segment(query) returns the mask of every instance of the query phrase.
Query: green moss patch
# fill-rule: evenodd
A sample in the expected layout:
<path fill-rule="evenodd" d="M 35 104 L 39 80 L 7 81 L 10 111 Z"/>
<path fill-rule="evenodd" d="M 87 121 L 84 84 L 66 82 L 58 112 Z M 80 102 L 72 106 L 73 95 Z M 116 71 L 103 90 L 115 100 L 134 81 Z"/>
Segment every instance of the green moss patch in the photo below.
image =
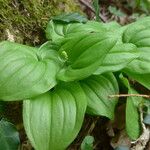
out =
<path fill-rule="evenodd" d="M 44 32 L 44 30 L 48 21 L 49 21 L 52 16 L 57 15 L 63 12 L 71 12 L 80 11 L 77 3 L 73 0 L 1 0 L 0 3 L 0 11 L 1 9 L 0 18 L 0 40 L 6 40 L 8 37 L 8 30 L 14 36 L 15 40 L 16 41 L 21 43 L 32 44 L 36 45 L 41 43 L 45 41 Z"/>

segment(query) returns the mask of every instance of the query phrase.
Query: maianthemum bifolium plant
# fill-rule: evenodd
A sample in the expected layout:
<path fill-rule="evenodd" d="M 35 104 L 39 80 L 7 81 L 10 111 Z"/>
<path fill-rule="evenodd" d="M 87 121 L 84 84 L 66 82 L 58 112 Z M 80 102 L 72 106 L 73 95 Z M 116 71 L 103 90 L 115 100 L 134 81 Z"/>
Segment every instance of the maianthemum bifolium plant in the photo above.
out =
<path fill-rule="evenodd" d="M 33 147 L 37 150 L 65 150 L 75 138 L 81 128 L 85 113 L 92 115 L 104 116 L 110 119 L 114 119 L 114 111 L 118 101 L 118 97 L 108 97 L 112 95 L 119 94 L 119 88 L 117 80 L 114 74 L 116 72 L 120 73 L 120 78 L 128 90 L 128 94 L 137 94 L 137 91 L 131 87 L 127 79 L 123 75 L 135 80 L 141 84 L 150 91 L 150 17 L 142 18 L 135 22 L 125 26 L 121 26 L 115 22 L 106 23 L 102 23 L 94 21 L 87 21 L 84 17 L 72 14 L 70 15 L 56 17 L 48 23 L 46 30 L 46 36 L 48 41 L 39 47 L 32 47 L 7 41 L 0 42 L 0 99 L 4 101 L 14 101 L 23 100 L 23 116 L 24 126 L 28 137 Z M 126 130 L 130 138 L 134 140 L 140 136 L 141 132 L 139 113 L 138 110 L 139 104 L 146 102 L 142 97 L 128 97 L 126 104 Z"/>

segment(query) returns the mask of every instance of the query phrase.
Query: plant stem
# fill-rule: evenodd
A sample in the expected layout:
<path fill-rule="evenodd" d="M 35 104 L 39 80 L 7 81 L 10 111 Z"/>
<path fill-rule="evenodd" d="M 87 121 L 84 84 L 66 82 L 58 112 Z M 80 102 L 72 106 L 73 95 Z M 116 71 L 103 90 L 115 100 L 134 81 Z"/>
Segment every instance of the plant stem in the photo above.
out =
<path fill-rule="evenodd" d="M 122 97 L 137 97 L 150 98 L 150 95 L 140 94 L 118 94 L 114 95 L 109 95 L 109 98 Z"/>

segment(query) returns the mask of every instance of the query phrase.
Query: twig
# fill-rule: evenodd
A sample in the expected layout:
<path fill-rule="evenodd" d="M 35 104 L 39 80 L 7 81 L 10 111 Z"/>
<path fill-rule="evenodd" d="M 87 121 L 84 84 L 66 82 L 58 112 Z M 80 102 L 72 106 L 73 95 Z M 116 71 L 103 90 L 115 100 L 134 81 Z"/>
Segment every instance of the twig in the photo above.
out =
<path fill-rule="evenodd" d="M 109 98 L 122 97 L 137 97 L 150 98 L 150 95 L 140 94 L 118 94 L 114 95 L 109 95 Z"/>
<path fill-rule="evenodd" d="M 95 11 L 91 5 L 87 2 L 84 0 L 79 0 L 80 2 L 81 3 L 91 10 L 94 14 L 95 12 Z M 106 18 L 100 14 L 99 15 L 99 16 L 103 22 L 107 22 Z"/>

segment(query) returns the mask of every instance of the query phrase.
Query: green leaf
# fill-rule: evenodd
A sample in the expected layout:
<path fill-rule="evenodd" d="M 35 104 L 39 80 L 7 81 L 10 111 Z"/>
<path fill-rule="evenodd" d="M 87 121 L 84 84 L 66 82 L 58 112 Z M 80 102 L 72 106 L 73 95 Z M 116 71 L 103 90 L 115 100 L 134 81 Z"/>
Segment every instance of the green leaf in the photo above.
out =
<path fill-rule="evenodd" d="M 56 40 L 64 37 L 64 33 L 65 31 L 64 30 L 67 25 L 67 24 L 56 23 L 51 20 L 47 25 L 46 31 L 44 32 L 46 32 L 46 36 L 48 40 L 56 41 Z"/>
<path fill-rule="evenodd" d="M 115 33 L 116 34 L 120 34 L 120 33 L 122 34 L 123 32 L 125 27 L 120 27 L 122 26 L 117 23 L 118 22 L 113 21 L 106 23 L 99 22 L 95 21 L 89 21 L 85 24 L 84 25 L 84 29 L 82 30 L 86 30 L 84 31 L 88 30 L 92 32 L 98 32 L 99 34 L 103 34 L 105 32 L 110 32 L 110 31 Z M 122 29 L 123 31 L 121 31 Z M 119 37 L 118 39 L 120 39 Z"/>
<path fill-rule="evenodd" d="M 138 47 L 139 53 L 140 56 L 129 64 L 124 70 L 125 73 L 129 76 L 143 85 L 147 88 L 150 89 L 150 80 L 149 82 L 150 74 L 150 57 L 149 59 L 150 51 L 150 17 L 146 17 L 141 19 L 140 19 L 136 22 L 128 26 L 124 33 L 123 38 L 123 42 L 128 43 L 132 43 L 136 45 Z"/>
<path fill-rule="evenodd" d="M 86 17 L 82 15 L 81 15 L 78 13 L 67 13 L 69 14 L 64 13 L 64 14 L 59 15 L 52 18 L 54 21 L 57 21 L 65 23 L 70 23 L 75 22 L 84 23 L 88 21 Z"/>
<path fill-rule="evenodd" d="M 65 38 L 60 50 L 59 51 L 60 55 L 61 55 L 65 54 L 66 58 L 66 68 L 62 69 L 58 74 L 57 78 L 60 80 L 66 81 L 70 81 L 77 80 L 85 78 L 89 76 L 98 69 L 104 59 L 111 49 L 116 43 L 117 41 L 117 37 L 113 34 L 109 33 L 105 32 L 107 33 L 103 33 L 103 35 L 99 36 L 100 35 L 99 33 L 79 34 L 78 35 L 78 36 L 70 38 Z"/>
<path fill-rule="evenodd" d="M 131 43 L 135 44 L 138 48 L 139 52 L 139 57 L 129 64 L 126 69 L 127 72 L 132 72 L 138 74 L 145 74 L 150 73 L 150 58 L 148 57 L 150 54 L 150 17 L 146 17 L 143 19 L 141 19 L 138 21 L 129 25 L 128 26 L 123 35 L 123 42 L 127 43 Z"/>
<path fill-rule="evenodd" d="M 81 23 L 76 23 L 64 24 L 60 22 L 55 22 L 51 20 L 48 24 L 46 30 L 46 35 L 47 39 L 51 40 L 55 42 L 56 42 L 56 40 L 60 39 L 69 34 L 76 34 L 77 32 L 81 32 L 85 31 L 85 25 Z"/>
<path fill-rule="evenodd" d="M 115 32 L 115 34 L 119 32 L 121 28 L 120 28 L 121 26 L 116 22 L 110 22 L 106 24 L 105 23 L 101 23 L 96 21 L 87 21 L 85 24 L 81 23 L 68 23 L 70 24 L 60 22 L 56 22 L 52 20 L 47 24 L 46 32 L 46 36 L 48 40 L 52 40 L 54 42 L 58 41 L 67 36 L 68 37 L 75 36 L 77 34 L 78 37 L 78 33 L 83 34 L 93 32 L 97 32 L 103 34 L 104 32 L 111 31 Z M 123 26 L 122 28 L 124 28 Z"/>
<path fill-rule="evenodd" d="M 104 32 L 105 30 L 104 24 L 99 23 L 95 21 L 89 21 L 85 24 L 81 23 L 76 23 L 64 24 L 60 22 L 55 22 L 51 20 L 48 24 L 46 30 L 46 35 L 47 39 L 51 40 L 55 42 L 56 42 L 56 40 L 63 38 L 66 36 L 70 36 L 75 35 L 78 33 L 82 33 L 85 34 L 83 33 L 96 32 Z"/>
<path fill-rule="evenodd" d="M 41 59 L 39 55 L 38 57 L 38 52 L 36 48 L 34 48 L 27 46 L 6 41 L 0 43 L 0 90 L 0 99 L 5 100 L 19 100 L 35 96 L 44 93 L 49 90 L 56 85 L 56 80 L 55 76 L 59 68 L 59 66 L 57 62 L 51 59 Z"/>
<path fill-rule="evenodd" d="M 129 137 L 133 140 L 135 140 L 140 136 L 141 132 L 141 124 L 139 110 L 139 105 L 142 103 L 143 99 L 142 97 L 129 96 L 128 98 L 127 96 L 126 107 L 126 131 Z M 128 93 L 129 95 L 132 94 L 138 94 L 138 93 L 135 89 L 131 88 L 128 80 L 126 79 L 128 78 L 123 77 L 122 73 L 120 76 L 120 77 L 124 84 L 128 89 Z"/>
<path fill-rule="evenodd" d="M 128 71 L 124 71 L 129 77 L 135 80 L 144 86 L 148 89 L 150 90 L 150 74 L 135 74 L 134 72 L 132 73 Z"/>
<path fill-rule="evenodd" d="M 81 150 L 93 150 L 93 146 L 94 138 L 93 136 L 86 136 L 82 142 L 81 145 Z"/>
<path fill-rule="evenodd" d="M 140 19 L 137 21 L 133 23 L 128 25 L 126 30 L 124 31 L 123 38 L 123 42 L 128 43 L 132 43 L 136 45 L 136 46 L 140 48 L 143 47 L 149 47 L 150 45 L 149 41 L 148 43 L 150 36 L 149 32 L 150 28 L 150 17 L 146 17 L 141 19 Z"/>
<path fill-rule="evenodd" d="M 150 47 L 148 48 L 142 48 L 138 49 L 139 53 L 139 57 L 130 63 L 129 63 L 125 69 L 126 72 L 130 72 L 136 74 L 141 74 L 141 75 L 150 73 L 150 56 L 149 58 L 150 54 Z"/>
<path fill-rule="evenodd" d="M 116 32 L 119 28 L 120 30 L 121 25 L 119 24 L 115 21 L 110 21 L 112 22 L 105 23 L 103 24 L 105 28 L 109 31 L 113 31 L 116 30 Z M 123 26 L 122 28 L 124 28 Z"/>
<path fill-rule="evenodd" d="M 135 45 L 131 44 L 117 44 L 119 45 L 115 45 L 106 56 L 104 60 L 100 66 L 99 67 L 94 74 L 101 74 L 107 72 L 113 72 L 118 71 L 124 68 L 131 62 L 138 57 L 139 57 L 139 54 Z"/>
<path fill-rule="evenodd" d="M 135 140 L 140 136 L 141 132 L 141 124 L 139 110 L 139 106 L 143 100 L 143 98 L 142 97 L 130 96 L 128 98 L 127 96 L 126 109 L 126 131 L 129 137 L 133 140 Z M 123 77 L 122 73 L 120 76 L 120 79 L 123 81 L 124 85 L 128 88 L 128 92 L 129 96 L 131 94 L 138 94 L 138 93 L 135 89 L 131 88 L 129 82 L 127 78 Z"/>
<path fill-rule="evenodd" d="M 37 50 L 41 51 L 45 50 L 43 51 L 53 50 L 58 51 L 60 47 L 60 44 L 55 42 L 49 41 L 48 41 L 44 43 L 39 47 L 39 49 Z"/>
<path fill-rule="evenodd" d="M 15 127 L 12 123 L 8 122 L 3 119 L 1 120 L 0 121 L 0 149 L 3 150 L 18 150 L 19 145 L 20 143 L 19 134 Z"/>
<path fill-rule="evenodd" d="M 130 84 L 127 78 L 123 76 L 122 72 L 120 75 L 119 73 L 119 79 L 120 77 L 121 81 L 126 88 L 129 89 L 130 89 Z"/>
<path fill-rule="evenodd" d="M 142 98 L 140 97 L 129 97 L 127 98 L 126 109 L 126 130 L 128 135 L 131 139 L 135 140 L 139 137 L 141 133 L 141 129 L 140 118 L 139 112 L 138 110 L 140 102 L 141 104 Z M 128 94 L 138 94 L 134 89 L 130 88 Z"/>
<path fill-rule="evenodd" d="M 60 59 L 58 51 L 59 47 L 60 46 L 50 41 L 47 41 L 47 42 L 40 46 L 37 53 L 38 53 L 38 55 L 42 61 L 43 60 L 46 59 L 53 60 L 57 63 L 60 63 L 58 64 L 63 65 L 63 61 Z"/>
<path fill-rule="evenodd" d="M 67 24 L 67 23 L 56 22 L 51 20 L 47 25 L 46 32 L 46 36 L 48 40 L 52 40 L 52 41 L 56 42 L 56 40 L 59 40 L 65 37 L 66 36 L 73 36 L 79 33 L 85 34 L 86 33 L 95 32 L 102 33 L 112 31 L 116 33 L 120 32 L 120 29 L 124 29 L 126 27 L 122 27 L 116 22 L 115 21 L 107 23 L 102 23 L 95 21 L 87 21 L 87 22 L 83 24 L 84 23 L 71 23 Z"/>
<path fill-rule="evenodd" d="M 118 94 L 119 92 L 117 81 L 112 73 L 108 73 L 106 74 L 95 76 L 91 76 L 88 78 L 84 80 L 80 81 L 81 85 L 87 96 L 87 97 L 88 102 L 87 113 L 95 115 L 99 115 L 109 117 L 107 118 L 113 119 L 114 117 L 114 113 L 115 107 L 118 101 L 116 100 L 119 98 L 109 98 L 110 95 Z"/>
<path fill-rule="evenodd" d="M 82 89 L 78 83 L 63 83 L 55 87 L 55 89 L 44 94 L 29 100 L 24 101 L 23 108 L 23 117 L 25 129 L 29 139 L 36 150 L 59 150 L 66 149 L 69 144 L 74 140 L 78 133 L 81 127 L 86 109 L 87 104 L 86 97 L 83 90 Z"/>

